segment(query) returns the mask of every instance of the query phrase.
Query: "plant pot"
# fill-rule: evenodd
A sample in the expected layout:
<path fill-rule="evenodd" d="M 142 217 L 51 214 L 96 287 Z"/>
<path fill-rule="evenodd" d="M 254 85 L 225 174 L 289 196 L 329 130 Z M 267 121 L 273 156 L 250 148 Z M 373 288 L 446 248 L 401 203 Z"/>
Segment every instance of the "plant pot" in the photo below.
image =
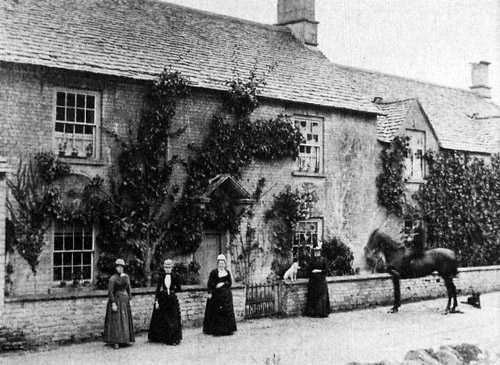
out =
<path fill-rule="evenodd" d="M 65 155 L 65 151 L 59 151 L 58 157 L 59 156 L 60 157 L 64 157 Z"/>
<path fill-rule="evenodd" d="M 71 157 L 76 158 L 78 158 L 78 152 L 72 152 Z"/>
<path fill-rule="evenodd" d="M 86 158 L 91 158 L 92 156 L 92 152 L 87 152 L 86 154 Z"/>

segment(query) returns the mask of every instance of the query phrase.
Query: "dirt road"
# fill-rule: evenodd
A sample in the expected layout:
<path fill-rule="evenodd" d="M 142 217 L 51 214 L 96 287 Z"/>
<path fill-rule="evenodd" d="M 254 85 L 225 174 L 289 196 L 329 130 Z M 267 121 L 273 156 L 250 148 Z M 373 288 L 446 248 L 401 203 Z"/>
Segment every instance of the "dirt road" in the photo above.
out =
<path fill-rule="evenodd" d="M 177 347 L 148 343 L 146 334 L 141 334 L 133 346 L 116 351 L 100 342 L 94 342 L 64 346 L 52 350 L 17 354 L 4 354 L 0 356 L 0 364 L 121 364 L 267 364 L 316 364 L 344 364 L 352 362 L 402 361 L 406 353 L 413 349 L 436 348 L 441 345 L 466 343 L 479 345 L 494 353 L 500 353 L 500 292 L 481 295 L 482 310 L 464 304 L 460 304 L 461 314 L 443 315 L 442 310 L 446 304 L 444 299 L 405 304 L 397 314 L 387 314 L 388 307 L 338 313 L 332 313 L 327 319 L 314 319 L 299 317 L 280 319 L 266 319 L 247 321 L 238 324 L 238 331 L 231 337 L 214 337 L 203 335 L 200 328 L 185 328 L 183 342 Z"/>

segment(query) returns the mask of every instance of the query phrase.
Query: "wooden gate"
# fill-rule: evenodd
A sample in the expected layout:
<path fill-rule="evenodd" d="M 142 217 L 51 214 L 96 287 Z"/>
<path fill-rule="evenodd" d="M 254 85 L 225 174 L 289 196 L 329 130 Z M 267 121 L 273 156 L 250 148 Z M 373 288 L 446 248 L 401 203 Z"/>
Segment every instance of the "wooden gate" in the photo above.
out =
<path fill-rule="evenodd" d="M 266 316 L 275 315 L 280 313 L 280 283 L 278 282 L 268 284 L 255 284 L 247 286 L 246 289 L 245 318 L 257 318 Z"/>

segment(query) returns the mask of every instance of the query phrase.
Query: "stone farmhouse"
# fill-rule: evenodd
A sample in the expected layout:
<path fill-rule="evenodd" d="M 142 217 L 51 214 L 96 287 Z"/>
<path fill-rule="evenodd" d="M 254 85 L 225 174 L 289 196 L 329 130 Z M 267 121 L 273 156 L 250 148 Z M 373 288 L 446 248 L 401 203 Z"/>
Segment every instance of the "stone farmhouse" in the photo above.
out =
<path fill-rule="evenodd" d="M 188 78 L 194 91 L 178 105 L 174 125 L 186 128 L 185 133 L 170 142 L 169 153 L 186 158 L 189 154 L 188 144 L 200 146 L 207 133 L 210 116 L 220 107 L 227 81 L 238 75 L 245 77 L 254 66 L 267 80 L 261 92 L 261 106 L 252 114 L 252 119 L 269 119 L 281 114 L 289 115 L 300 127 L 305 138 L 297 161 L 254 162 L 237 181 L 226 175 L 213 190 L 230 184 L 240 198 L 248 197 L 263 176 L 269 189 L 255 207 L 255 223 L 260 241 L 269 253 L 269 230 L 263 218 L 273 199 L 287 185 L 299 187 L 306 183 L 315 184 L 319 197 L 314 216 L 298 225 L 295 246 L 338 235 L 354 252 L 354 266 L 364 269 L 363 250 L 371 231 L 385 224 L 393 225 L 395 232 L 403 222 L 391 219 L 377 202 L 376 177 L 380 171 L 379 156 L 382 146 L 399 134 L 410 135 L 412 152 L 407 163 L 411 186 L 418 187 L 426 173 L 422 155 L 429 149 L 455 149 L 486 156 L 500 151 L 500 108 L 492 103 L 488 95 L 487 62 L 475 65 L 473 90 L 461 90 L 335 64 L 329 61 L 318 48 L 314 0 L 278 0 L 278 24 L 267 25 L 200 11 L 155 0 L 8 0 L 1 3 L 0 40 L 0 157 L 0 290 L 2 296 L 5 271 L 5 202 L 9 195 L 5 181 L 14 171 L 20 160 L 41 151 L 52 151 L 58 155 L 62 141 L 68 141 L 73 151 L 65 151 L 60 158 L 71 164 L 73 174 L 66 184 L 76 191 L 97 174 L 105 178 L 116 163 L 117 147 L 105 129 L 125 138 L 129 124 L 138 123 L 144 100 L 145 85 L 167 66 Z M 86 280 L 92 283 L 97 273 L 99 245 L 94 227 L 71 226 L 54 223 L 41 257 L 35 290 L 43 294 L 71 279 L 73 271 L 82 270 Z M 201 264 L 202 278 L 214 266 L 217 254 L 225 252 L 235 266 L 236 259 L 231 251 L 231 236 L 226 232 L 212 231 L 208 226 L 203 242 L 193 256 L 181 258 L 187 262 L 194 259 Z M 35 291 L 33 275 L 28 265 L 17 255 L 10 255 L 12 295 L 29 294 Z M 262 281 L 269 275 L 272 256 L 262 253 L 252 275 L 255 282 Z M 58 244 L 60 236 L 75 242 L 71 248 Z"/>

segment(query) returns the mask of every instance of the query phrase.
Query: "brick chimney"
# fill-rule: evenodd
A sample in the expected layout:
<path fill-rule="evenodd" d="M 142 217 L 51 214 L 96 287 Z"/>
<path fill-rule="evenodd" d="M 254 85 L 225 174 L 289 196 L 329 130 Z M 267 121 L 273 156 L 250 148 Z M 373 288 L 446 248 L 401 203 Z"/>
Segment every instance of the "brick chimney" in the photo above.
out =
<path fill-rule="evenodd" d="M 490 63 L 485 61 L 481 61 L 478 63 L 472 63 L 472 72 L 471 74 L 472 84 L 470 87 L 470 89 L 479 95 L 486 98 L 491 98 L 491 87 L 489 86 L 488 75 L 488 67 Z"/>
<path fill-rule="evenodd" d="M 315 0 L 278 0 L 278 25 L 286 25 L 297 39 L 308 45 L 317 46 L 317 27 L 318 23 L 315 19 Z"/>

